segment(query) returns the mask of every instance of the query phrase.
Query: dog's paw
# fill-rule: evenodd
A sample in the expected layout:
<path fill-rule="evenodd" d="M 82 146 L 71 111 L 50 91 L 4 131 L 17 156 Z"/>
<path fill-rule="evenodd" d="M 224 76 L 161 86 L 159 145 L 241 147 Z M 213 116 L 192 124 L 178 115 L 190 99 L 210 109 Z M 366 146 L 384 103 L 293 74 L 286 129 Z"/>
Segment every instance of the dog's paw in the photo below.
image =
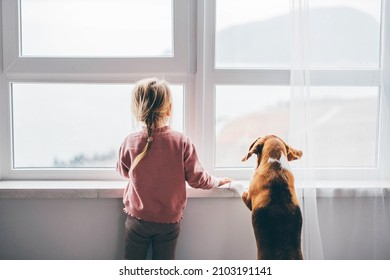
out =
<path fill-rule="evenodd" d="M 231 182 L 229 185 L 229 189 L 231 189 L 238 193 L 240 197 L 242 196 L 244 192 L 248 191 L 248 187 L 246 187 L 242 184 L 238 182 Z"/>

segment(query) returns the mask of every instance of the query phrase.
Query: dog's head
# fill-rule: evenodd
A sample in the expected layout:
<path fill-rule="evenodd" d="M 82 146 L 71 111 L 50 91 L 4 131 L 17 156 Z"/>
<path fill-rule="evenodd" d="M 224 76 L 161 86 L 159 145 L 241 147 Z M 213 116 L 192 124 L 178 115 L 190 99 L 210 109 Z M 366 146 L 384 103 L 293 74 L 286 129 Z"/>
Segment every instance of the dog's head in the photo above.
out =
<path fill-rule="evenodd" d="M 263 160 L 267 160 L 270 158 L 277 159 L 281 158 L 282 154 L 290 161 L 300 159 L 302 155 L 302 151 L 293 148 L 286 143 L 280 138 L 274 135 L 266 135 L 268 136 L 261 137 L 257 139 L 253 142 L 249 148 L 248 153 L 241 161 L 245 161 L 250 158 L 252 154 L 256 154 L 258 159 L 257 160 L 257 168 Z"/>

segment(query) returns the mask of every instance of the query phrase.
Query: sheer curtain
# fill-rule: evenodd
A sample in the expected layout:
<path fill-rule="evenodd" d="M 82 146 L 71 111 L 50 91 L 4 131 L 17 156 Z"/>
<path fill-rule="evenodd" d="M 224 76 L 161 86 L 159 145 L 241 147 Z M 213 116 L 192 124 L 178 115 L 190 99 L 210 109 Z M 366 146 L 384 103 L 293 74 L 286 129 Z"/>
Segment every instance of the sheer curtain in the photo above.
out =
<path fill-rule="evenodd" d="M 294 147 L 301 149 L 303 153 L 302 159 L 292 163 L 295 168 L 295 176 L 297 192 L 300 202 L 303 219 L 302 246 L 304 259 L 323 259 L 323 253 L 317 211 L 316 191 L 314 173 L 312 167 L 311 153 L 310 122 L 309 114 L 310 106 L 310 68 L 309 59 L 310 55 L 309 48 L 309 6 L 308 0 L 290 0 L 292 36 L 291 39 L 291 74 L 290 79 L 291 91 L 289 143 Z"/>
<path fill-rule="evenodd" d="M 390 141 L 390 50 L 389 45 L 390 19 L 390 0 L 377 1 L 381 6 L 380 43 L 378 54 L 381 61 L 378 67 L 373 67 L 373 71 L 366 71 L 365 67 L 355 69 L 361 70 L 358 75 L 349 74 L 346 84 L 363 85 L 364 89 L 371 87 L 377 90 L 376 100 L 377 104 L 376 118 L 377 128 L 372 128 L 376 136 L 373 150 L 366 153 L 363 157 L 374 157 L 373 165 L 369 167 L 340 168 L 340 172 L 331 172 L 323 173 L 320 182 L 316 177 L 318 173 L 316 163 L 318 151 L 321 147 L 318 141 L 317 131 L 314 127 L 313 117 L 316 113 L 313 101 L 315 88 L 312 83 L 313 65 L 312 46 L 310 37 L 313 33 L 310 14 L 313 10 L 310 5 L 316 0 L 290 0 L 292 37 L 291 38 L 291 74 L 290 78 L 291 92 L 289 142 L 294 147 L 301 149 L 304 154 L 302 159 L 291 163 L 294 170 L 297 192 L 299 196 L 304 220 L 302 236 L 302 244 L 304 259 L 390 259 L 390 201 L 389 197 L 390 151 L 389 145 Z M 356 148 L 355 156 L 360 154 L 359 149 L 365 149 L 363 145 Z M 351 140 L 345 137 L 338 140 L 347 143 Z M 360 135 L 364 136 L 367 132 L 361 127 Z M 351 97 L 351 104 L 357 100 Z M 359 76 L 362 72 L 366 77 Z M 339 174 L 345 175 L 342 179 Z"/>
<path fill-rule="evenodd" d="M 377 167 L 371 172 L 367 171 L 362 174 L 361 187 L 356 187 L 349 189 L 347 194 L 344 192 L 346 208 L 350 209 L 350 214 L 346 222 L 348 230 L 344 233 L 345 237 L 339 245 L 342 249 L 341 254 L 334 258 L 345 259 L 368 259 L 372 260 L 383 259 L 390 259 L 390 199 L 389 195 L 390 163 L 390 151 L 389 147 L 390 139 L 390 51 L 390 0 L 382 0 L 381 16 L 382 20 L 381 27 L 381 60 L 379 68 L 379 107 L 378 148 L 377 146 L 378 158 Z M 340 214 L 334 209 L 329 209 L 330 215 L 335 216 Z M 333 198 L 335 190 L 328 190 Z M 343 210 L 339 208 L 339 213 Z M 339 226 L 335 223 L 335 227 Z"/>

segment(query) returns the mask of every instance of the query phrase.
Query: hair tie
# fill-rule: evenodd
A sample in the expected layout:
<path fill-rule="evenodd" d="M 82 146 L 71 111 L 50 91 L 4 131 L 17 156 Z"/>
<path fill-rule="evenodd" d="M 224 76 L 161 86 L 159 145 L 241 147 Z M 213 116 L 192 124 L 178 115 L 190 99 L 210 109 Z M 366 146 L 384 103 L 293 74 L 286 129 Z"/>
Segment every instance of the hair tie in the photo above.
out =
<path fill-rule="evenodd" d="M 153 137 L 148 137 L 147 140 L 148 143 L 153 142 Z"/>

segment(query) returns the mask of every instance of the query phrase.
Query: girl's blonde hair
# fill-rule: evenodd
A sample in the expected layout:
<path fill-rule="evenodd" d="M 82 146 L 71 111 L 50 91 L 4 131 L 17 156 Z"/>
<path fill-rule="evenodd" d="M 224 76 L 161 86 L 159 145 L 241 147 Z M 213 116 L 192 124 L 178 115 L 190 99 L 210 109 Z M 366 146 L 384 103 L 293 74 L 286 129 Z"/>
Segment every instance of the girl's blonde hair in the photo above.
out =
<path fill-rule="evenodd" d="M 148 136 L 146 145 L 140 154 L 135 158 L 134 162 L 131 166 L 131 172 L 146 155 L 152 146 L 153 138 L 152 139 L 153 128 L 157 127 L 166 117 L 171 108 L 171 92 L 166 81 L 154 78 L 140 80 L 133 89 L 132 98 L 132 104 L 131 106 L 133 114 L 137 120 L 146 124 L 147 132 Z"/>

